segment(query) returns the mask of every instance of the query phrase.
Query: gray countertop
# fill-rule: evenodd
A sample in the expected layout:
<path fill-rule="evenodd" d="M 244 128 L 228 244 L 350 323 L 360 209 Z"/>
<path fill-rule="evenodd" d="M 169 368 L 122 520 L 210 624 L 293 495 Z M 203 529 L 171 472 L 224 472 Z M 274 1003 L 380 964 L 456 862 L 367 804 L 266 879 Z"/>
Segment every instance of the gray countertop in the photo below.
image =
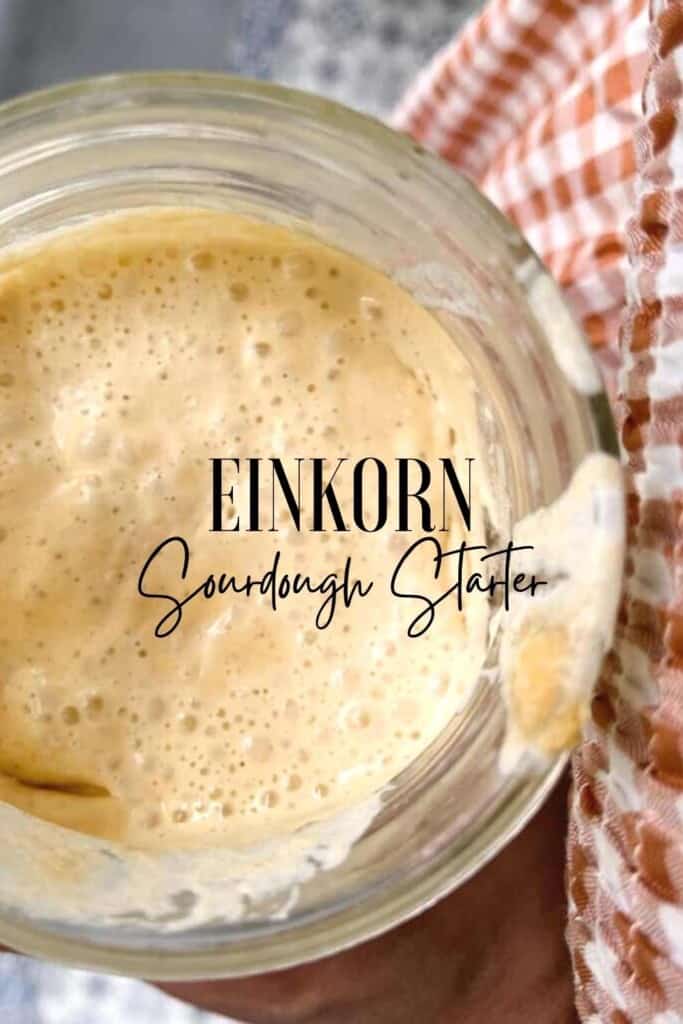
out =
<path fill-rule="evenodd" d="M 87 75 L 121 70 L 184 67 L 227 71 L 275 80 L 325 94 L 379 116 L 389 112 L 416 71 L 451 37 L 477 5 L 477 0 L 245 0 L 65 0 L 0 0 L 0 99 L 35 88 Z M 182 1006 L 141 983 L 78 972 L 7 955 L 0 957 L 0 1021 L 4 1024 L 146 1024 L 208 1024 L 222 1019 Z"/>
<path fill-rule="evenodd" d="M 447 42 L 478 3 L 474 0 L 274 0 L 121 0 L 0 0 L 0 98 L 57 82 L 87 75 L 129 69 L 183 67 L 224 70 L 272 79 L 321 92 L 375 114 L 384 115 L 396 101 L 413 75 L 441 45 Z"/>

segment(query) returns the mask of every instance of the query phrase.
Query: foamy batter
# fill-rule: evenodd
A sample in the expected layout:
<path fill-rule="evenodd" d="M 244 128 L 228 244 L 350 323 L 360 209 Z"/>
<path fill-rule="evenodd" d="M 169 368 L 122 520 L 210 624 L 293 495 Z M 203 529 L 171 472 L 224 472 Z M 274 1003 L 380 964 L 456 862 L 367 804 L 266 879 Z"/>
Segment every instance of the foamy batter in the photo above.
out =
<path fill-rule="evenodd" d="M 0 640 L 0 798 L 56 823 L 146 848 L 222 842 L 239 844 L 288 831 L 369 797 L 416 758 L 459 710 L 476 680 L 485 644 L 486 607 L 473 599 L 463 615 L 451 601 L 422 638 L 405 640 L 415 605 L 391 596 L 387 580 L 401 552 L 414 539 L 387 529 L 375 534 L 297 532 L 283 514 L 278 533 L 211 533 L 210 458 L 375 456 L 389 465 L 399 456 L 466 458 L 476 453 L 474 388 L 466 371 L 447 375 L 441 362 L 454 346 L 436 320 L 391 281 L 352 258 L 289 231 L 215 213 L 145 212 L 67 231 L 32 250 L 16 251 L 0 264 L 0 557 L 2 562 Z M 137 595 L 137 576 L 150 551 L 167 536 L 185 537 L 193 554 L 186 584 L 181 583 L 177 556 L 155 565 L 154 583 L 180 597 L 212 572 L 263 574 L 279 547 L 286 569 L 321 578 L 352 555 L 354 575 L 376 581 L 371 595 L 338 612 L 332 627 L 320 633 L 313 625 L 319 598 L 303 595 L 272 611 L 267 600 L 231 595 L 188 605 L 181 627 L 164 640 L 153 637 L 154 626 L 167 608 Z M 419 592 L 435 592 L 428 557 L 412 569 Z M 443 543 L 453 548 L 465 534 L 456 516 Z M 475 516 L 482 505 L 475 474 L 472 501 Z M 237 491 L 235 514 L 245 514 L 244 493 Z"/>

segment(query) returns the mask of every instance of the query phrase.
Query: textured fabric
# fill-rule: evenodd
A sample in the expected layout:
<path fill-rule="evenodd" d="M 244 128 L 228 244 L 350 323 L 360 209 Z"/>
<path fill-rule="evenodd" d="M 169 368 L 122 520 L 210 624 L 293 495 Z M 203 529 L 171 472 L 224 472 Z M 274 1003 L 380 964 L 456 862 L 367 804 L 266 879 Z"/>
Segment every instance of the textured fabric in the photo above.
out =
<path fill-rule="evenodd" d="M 640 120 L 642 87 L 646 66 L 646 0 L 495 0 L 480 18 L 471 22 L 457 42 L 440 53 L 415 84 L 396 114 L 395 122 L 459 167 L 518 225 L 565 290 L 591 341 L 599 349 L 612 395 L 617 358 L 618 321 L 623 304 L 625 261 L 625 226 L 635 204 L 635 162 L 634 133 Z"/>
<path fill-rule="evenodd" d="M 581 746 L 575 756 L 568 857 L 569 933 L 579 1015 L 594 1024 L 683 1024 L 683 87 L 683 2 L 653 0 L 494 0 L 481 18 L 435 59 L 403 102 L 395 121 L 462 169 L 518 224 L 562 285 L 597 352 L 613 402 L 626 473 L 628 533 L 626 579 L 613 652 L 608 656 Z"/>

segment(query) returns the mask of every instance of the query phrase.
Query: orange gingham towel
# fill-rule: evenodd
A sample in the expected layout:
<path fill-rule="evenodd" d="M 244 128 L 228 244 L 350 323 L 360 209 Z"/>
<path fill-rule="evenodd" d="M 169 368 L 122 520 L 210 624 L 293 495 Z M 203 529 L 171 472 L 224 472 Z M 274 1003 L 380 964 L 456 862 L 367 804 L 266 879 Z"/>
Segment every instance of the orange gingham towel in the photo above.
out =
<path fill-rule="evenodd" d="M 569 934 L 579 1014 L 591 1024 L 683 1024 L 683 86 L 683 3 L 662 0 L 495 0 L 425 71 L 399 108 L 394 122 L 464 171 L 521 229 L 555 275 L 596 350 L 613 403 L 626 473 L 629 541 L 625 588 L 613 651 L 608 657 L 581 747 L 575 755 L 568 858 Z"/>

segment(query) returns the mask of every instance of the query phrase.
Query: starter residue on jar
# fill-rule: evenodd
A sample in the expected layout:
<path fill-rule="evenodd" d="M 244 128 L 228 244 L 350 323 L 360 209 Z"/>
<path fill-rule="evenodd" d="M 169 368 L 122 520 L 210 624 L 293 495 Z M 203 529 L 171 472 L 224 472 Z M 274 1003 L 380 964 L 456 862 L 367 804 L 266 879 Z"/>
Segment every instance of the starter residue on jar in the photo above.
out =
<path fill-rule="evenodd" d="M 501 759 L 504 770 L 510 770 L 530 754 L 545 760 L 573 747 L 588 716 L 593 687 L 604 658 L 611 645 L 621 589 L 625 525 L 621 470 L 616 460 L 599 452 L 585 457 L 565 492 L 552 504 L 525 517 L 515 525 L 513 538 L 521 548 L 517 566 L 526 573 L 536 572 L 547 581 L 540 598 L 529 599 L 527 594 L 514 594 L 510 609 L 500 619 L 501 640 L 499 670 L 508 712 L 508 728 Z"/>

